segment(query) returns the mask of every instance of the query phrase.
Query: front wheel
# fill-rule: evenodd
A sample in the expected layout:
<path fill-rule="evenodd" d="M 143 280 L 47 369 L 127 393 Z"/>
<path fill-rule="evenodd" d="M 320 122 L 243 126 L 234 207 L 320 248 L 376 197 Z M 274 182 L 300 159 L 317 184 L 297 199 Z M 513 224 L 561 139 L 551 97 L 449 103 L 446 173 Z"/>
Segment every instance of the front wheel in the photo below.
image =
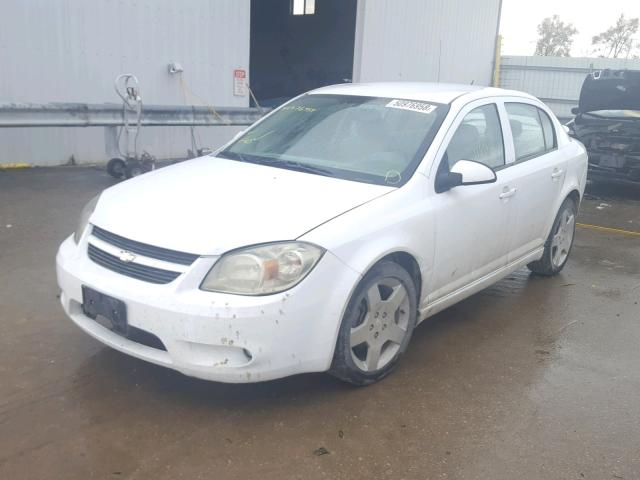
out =
<path fill-rule="evenodd" d="M 346 309 L 339 333 L 330 373 L 342 380 L 358 385 L 367 385 L 383 378 L 392 370 L 408 346 L 417 318 L 417 294 L 414 282 L 408 272 L 397 264 L 390 261 L 383 261 L 366 274 L 357 287 Z"/>
<path fill-rule="evenodd" d="M 550 276 L 558 274 L 563 268 L 567 261 L 572 247 L 575 231 L 577 208 L 575 201 L 568 197 L 563 203 L 560 208 L 546 242 L 542 258 L 538 261 L 532 262 L 527 265 L 530 270 L 538 275 Z"/>

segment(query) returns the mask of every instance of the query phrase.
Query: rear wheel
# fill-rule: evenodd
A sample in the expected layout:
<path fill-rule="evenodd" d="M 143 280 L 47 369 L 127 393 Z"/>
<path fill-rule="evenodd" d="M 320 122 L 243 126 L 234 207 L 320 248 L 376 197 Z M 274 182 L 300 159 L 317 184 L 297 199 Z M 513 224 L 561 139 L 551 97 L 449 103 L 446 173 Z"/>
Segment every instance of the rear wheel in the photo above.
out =
<path fill-rule="evenodd" d="M 358 385 L 366 385 L 381 379 L 392 370 L 407 347 L 417 320 L 417 294 L 414 282 L 409 273 L 397 264 L 389 261 L 383 261 L 374 267 L 361 281 L 350 300 L 344 315 L 338 338 L 330 373 L 343 380 Z"/>
<path fill-rule="evenodd" d="M 535 273 L 541 275 L 550 276 L 558 274 L 562 269 L 566 263 L 572 247 L 575 231 L 577 206 L 572 198 L 567 198 L 562 204 L 554 222 L 552 229 L 546 242 L 542 258 L 527 265 L 530 270 Z"/>

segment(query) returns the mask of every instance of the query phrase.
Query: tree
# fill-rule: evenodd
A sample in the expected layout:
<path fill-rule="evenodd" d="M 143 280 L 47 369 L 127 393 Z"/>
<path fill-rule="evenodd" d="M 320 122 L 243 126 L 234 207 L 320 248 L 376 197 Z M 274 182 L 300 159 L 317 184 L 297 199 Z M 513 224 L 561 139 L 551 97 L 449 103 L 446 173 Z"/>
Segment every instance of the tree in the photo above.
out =
<path fill-rule="evenodd" d="M 565 23 L 561 21 L 558 15 L 553 15 L 544 19 L 537 27 L 539 38 L 536 44 L 535 55 L 550 56 L 570 56 L 570 51 L 573 40 L 573 36 L 579 31 L 570 23 Z"/>
<path fill-rule="evenodd" d="M 639 26 L 639 18 L 634 18 L 626 19 L 622 13 L 614 26 L 592 38 L 592 45 L 598 46 L 600 56 L 614 58 L 628 57 L 637 44 L 632 37 L 638 32 Z"/>

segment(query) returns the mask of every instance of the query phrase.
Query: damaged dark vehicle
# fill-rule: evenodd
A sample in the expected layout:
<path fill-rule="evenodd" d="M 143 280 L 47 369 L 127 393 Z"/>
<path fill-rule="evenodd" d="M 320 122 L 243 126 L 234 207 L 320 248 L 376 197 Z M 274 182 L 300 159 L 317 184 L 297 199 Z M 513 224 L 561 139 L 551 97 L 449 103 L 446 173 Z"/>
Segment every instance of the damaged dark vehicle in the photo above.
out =
<path fill-rule="evenodd" d="M 581 141 L 586 147 L 588 154 L 589 180 L 609 180 L 640 183 L 640 71 L 626 70 L 604 70 L 589 74 L 583 83 L 577 108 L 572 109 L 575 117 L 568 125 L 570 135 Z"/>

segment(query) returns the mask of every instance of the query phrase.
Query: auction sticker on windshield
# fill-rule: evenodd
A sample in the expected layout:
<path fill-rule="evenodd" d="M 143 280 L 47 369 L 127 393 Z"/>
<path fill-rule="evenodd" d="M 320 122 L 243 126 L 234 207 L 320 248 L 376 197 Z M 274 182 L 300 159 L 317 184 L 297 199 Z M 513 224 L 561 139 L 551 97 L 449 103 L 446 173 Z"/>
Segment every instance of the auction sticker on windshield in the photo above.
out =
<path fill-rule="evenodd" d="M 398 99 L 395 99 L 386 104 L 386 107 L 395 108 L 428 114 L 433 112 L 438 106 L 424 102 Z"/>

